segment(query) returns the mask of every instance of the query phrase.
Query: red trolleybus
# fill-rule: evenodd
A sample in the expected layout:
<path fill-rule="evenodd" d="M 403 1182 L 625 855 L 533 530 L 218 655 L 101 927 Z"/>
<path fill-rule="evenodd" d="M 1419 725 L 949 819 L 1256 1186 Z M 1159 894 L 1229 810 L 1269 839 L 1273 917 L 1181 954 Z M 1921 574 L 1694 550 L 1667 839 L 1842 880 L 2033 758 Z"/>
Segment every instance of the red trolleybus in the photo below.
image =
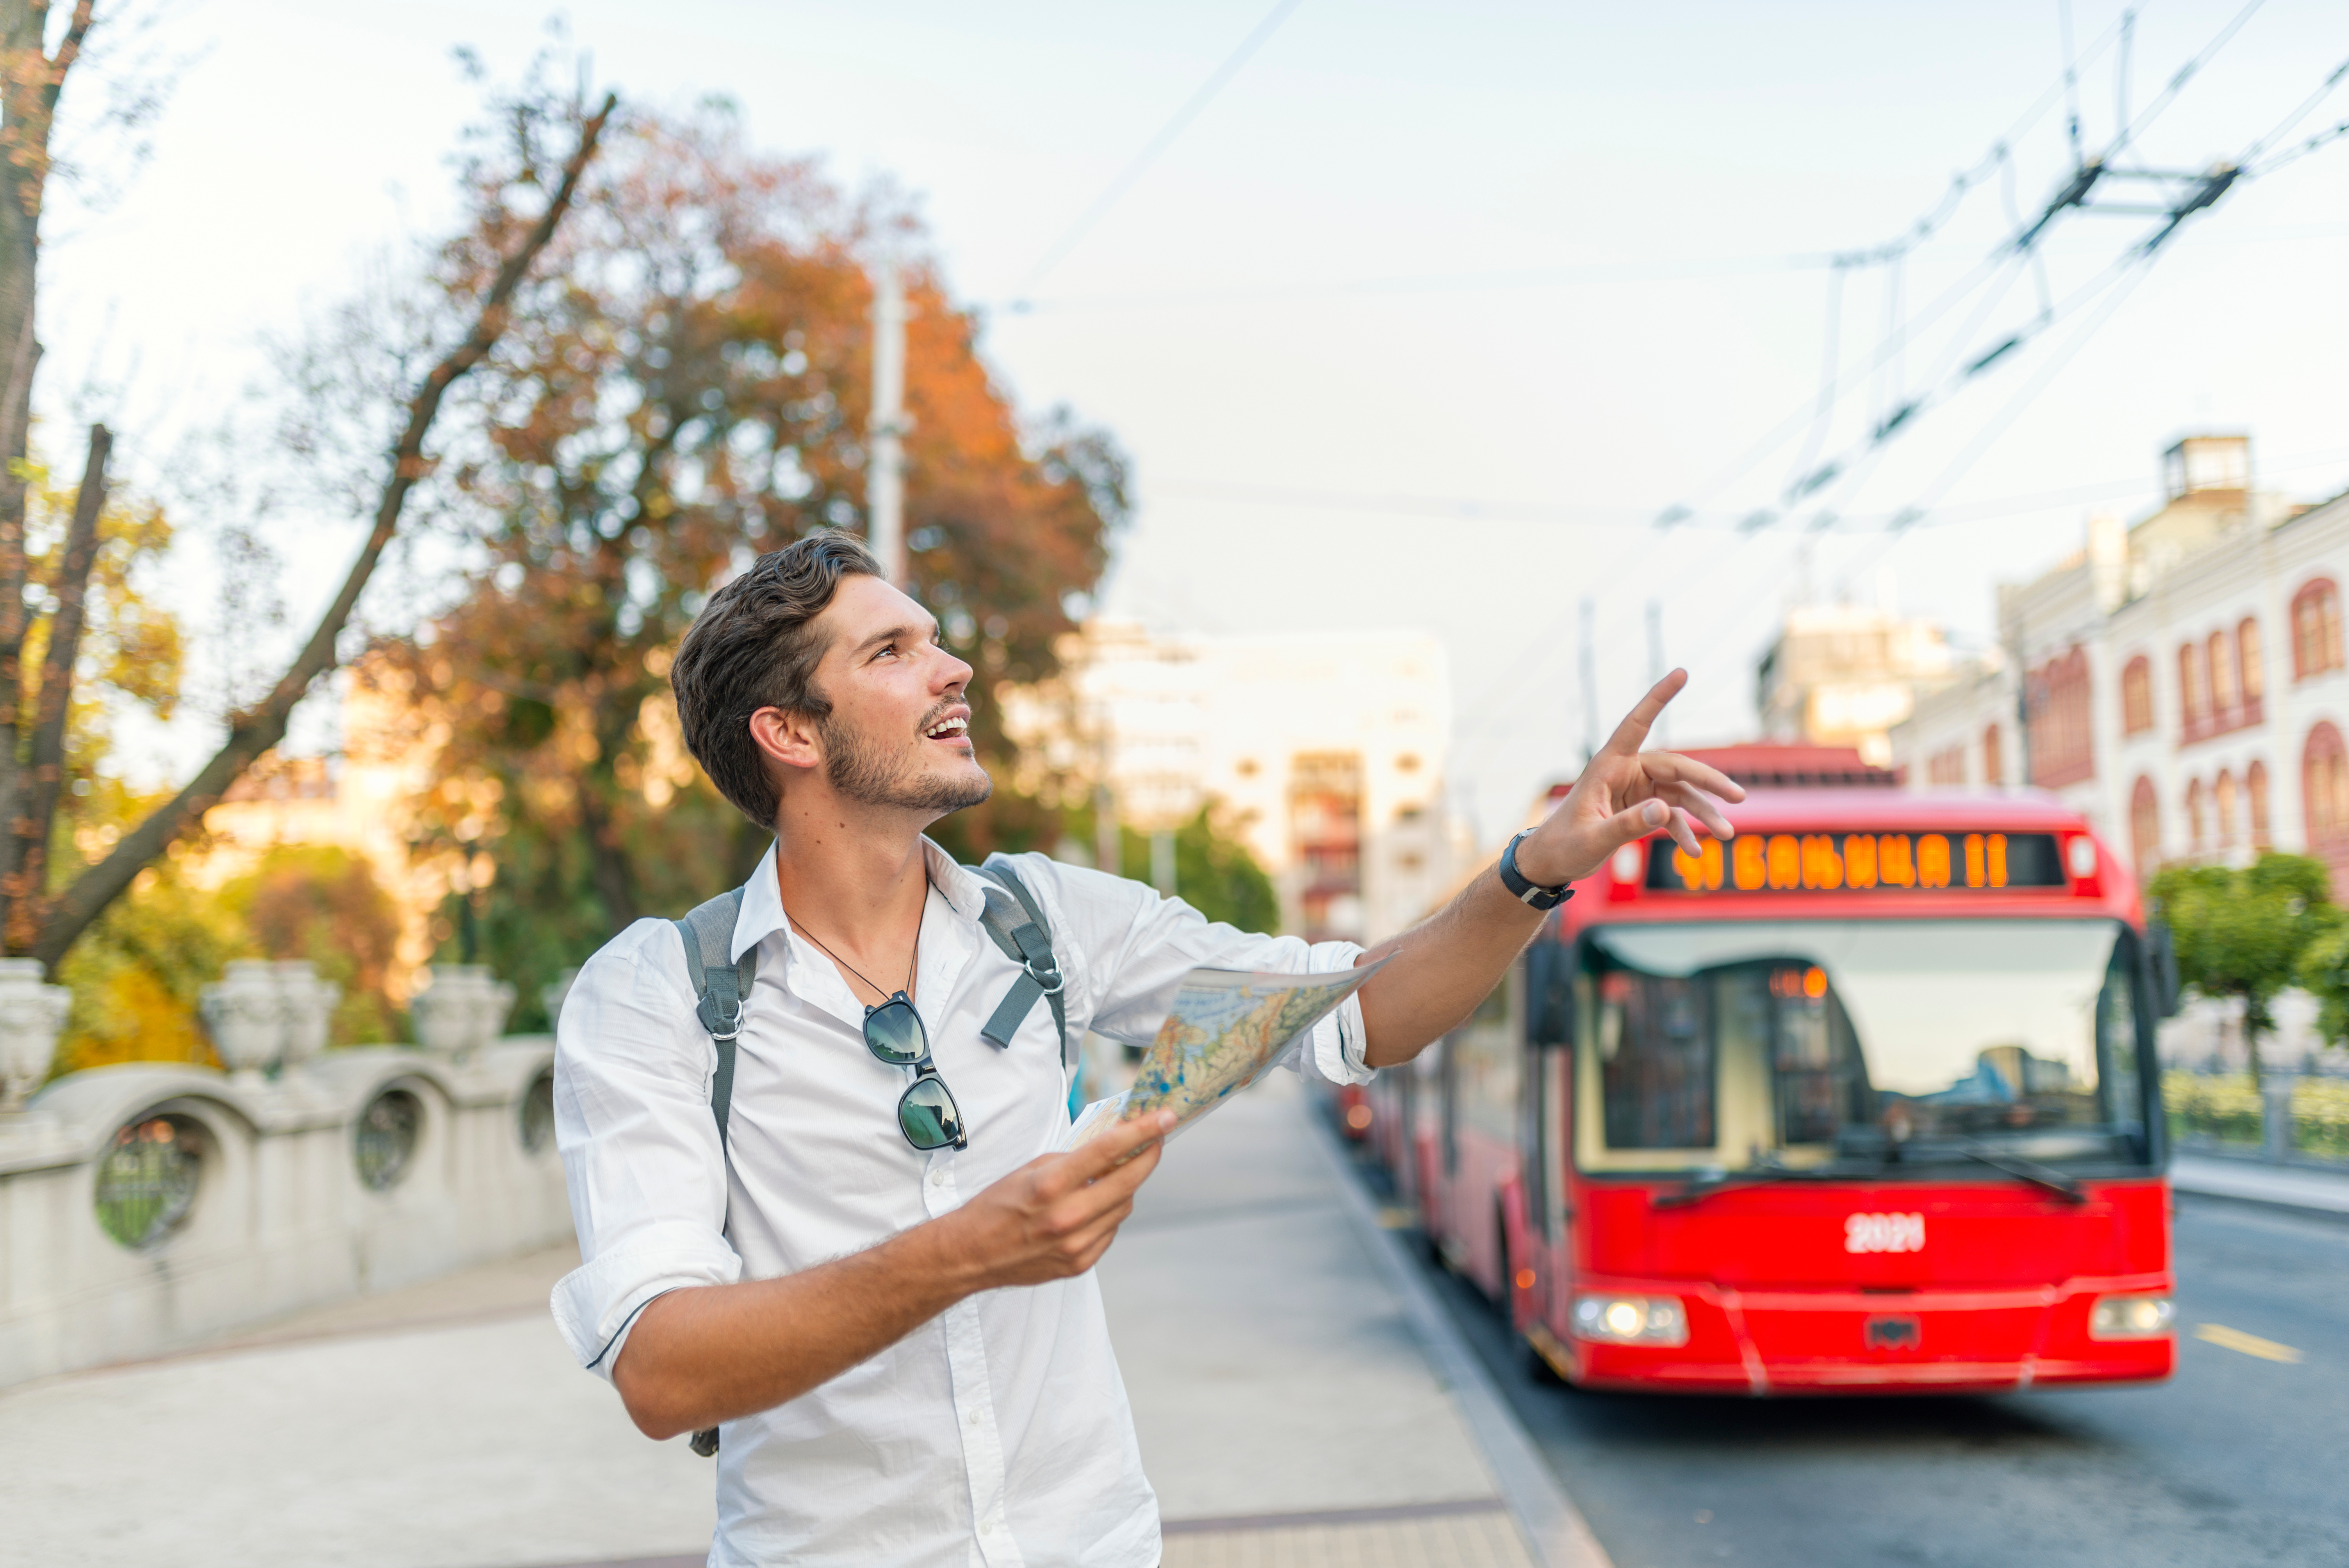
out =
<path fill-rule="evenodd" d="M 2165 997 L 2131 876 L 2080 818 L 2047 798 L 1946 795 L 1847 788 L 1754 789 L 1729 815 L 1738 836 L 1692 857 L 1661 836 L 1626 848 L 1581 885 L 1476 1016 L 1446 1039 L 1433 1068 L 1379 1088 L 1373 1133 L 1445 1261 L 1504 1303 L 1541 1360 L 1572 1384 L 1621 1388 L 1753 1393 L 2011 1390 L 2037 1385 L 2161 1380 L 2174 1369 L 2168 1199 L 2153 1026 Z M 1710 758 L 1751 787 L 1771 778 L 1739 748 Z"/>

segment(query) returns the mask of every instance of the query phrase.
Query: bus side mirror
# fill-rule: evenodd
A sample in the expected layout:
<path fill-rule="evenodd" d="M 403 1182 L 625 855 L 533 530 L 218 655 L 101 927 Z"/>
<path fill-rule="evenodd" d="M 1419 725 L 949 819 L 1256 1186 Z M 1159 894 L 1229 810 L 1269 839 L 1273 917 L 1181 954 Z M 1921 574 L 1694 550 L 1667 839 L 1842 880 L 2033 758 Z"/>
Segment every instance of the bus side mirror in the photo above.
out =
<path fill-rule="evenodd" d="M 2148 960 L 2151 969 L 2158 1016 L 2174 1017 L 2178 1011 L 2181 989 L 2173 934 L 2166 921 L 2157 917 L 2148 923 Z"/>
<path fill-rule="evenodd" d="M 1569 1045 L 1572 1041 L 1574 1015 L 1571 968 L 1568 949 L 1545 933 L 1528 950 L 1526 958 L 1527 1044 L 1536 1047 Z"/>

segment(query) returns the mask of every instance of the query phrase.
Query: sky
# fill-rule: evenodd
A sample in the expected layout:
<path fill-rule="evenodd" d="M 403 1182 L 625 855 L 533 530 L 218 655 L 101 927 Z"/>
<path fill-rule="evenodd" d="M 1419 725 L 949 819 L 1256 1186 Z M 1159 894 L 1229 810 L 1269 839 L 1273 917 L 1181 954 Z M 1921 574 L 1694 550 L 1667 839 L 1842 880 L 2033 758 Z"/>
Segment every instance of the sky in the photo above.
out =
<path fill-rule="evenodd" d="M 1668 733 L 1681 746 L 1751 734 L 1754 663 L 1790 602 L 1859 599 L 1938 620 L 1963 648 L 1991 642 L 1994 583 L 2025 577 L 2077 547 L 2090 510 L 2149 511 L 2163 446 L 2195 429 L 2249 431 L 2261 486 L 2313 500 L 2349 487 L 2349 139 L 2237 185 L 2138 270 L 2111 273 L 2151 219 L 2067 216 L 2041 247 L 2053 326 L 1916 417 L 1876 458 L 1789 508 L 1789 481 L 1866 444 L 1872 425 L 2040 316 L 2041 277 L 2018 263 L 1978 316 L 1973 294 L 1889 348 L 1883 334 L 1971 275 L 2070 173 L 2058 0 L 1624 6 L 1220 0 L 1157 5 L 669 3 L 574 5 L 564 15 L 600 83 L 656 106 L 725 95 L 761 148 L 819 156 L 844 186 L 886 181 L 916 200 L 949 286 L 984 312 L 983 352 L 1024 410 L 1062 404 L 1113 432 L 1133 459 L 1138 507 L 1102 606 L 1171 631 L 1424 628 L 1444 640 L 1455 686 L 1454 796 L 1488 841 L 1511 828 L 1540 785 L 1576 768 L 1588 726 L 1576 643 L 1579 603 L 1594 602 L 1596 715 L 1606 728 L 1645 686 L 1653 603 L 1665 658 L 1692 672 Z M 451 211 L 448 156 L 480 100 L 450 62 L 460 45 L 512 76 L 545 36 L 538 5 L 179 0 L 136 45 L 175 67 L 149 159 L 93 202 L 66 193 L 49 217 L 40 407 L 52 428 L 105 414 L 134 474 L 269 373 L 260 345 L 329 307 L 375 260 L 437 232 Z M 2349 60 L 2349 10 L 2323 0 L 2264 0 L 2116 160 L 2194 172 L 2241 156 Z M 2116 3 L 2071 5 L 2083 145 L 2096 150 L 2152 108 L 2175 73 L 2239 18 L 2241 0 L 2147 0 L 2133 17 L 2124 89 Z M 359 537 L 357 520 L 308 519 L 279 538 L 295 623 L 330 593 Z M 1826 263 L 1909 233 L 1967 169 L 1984 175 L 1897 271 Z M 1134 160 L 1253 36 L 1260 43 L 1138 173 Z M 168 769 L 202 738 L 189 725 L 138 737 L 148 767 Z M 213 616 L 209 562 L 192 556 L 177 575 L 194 626 Z M 2348 81 L 2260 160 L 2349 116 Z M 1927 519 L 1895 537 L 1879 523 L 1910 508 Z M 1837 397 L 1816 417 L 1831 346 Z"/>

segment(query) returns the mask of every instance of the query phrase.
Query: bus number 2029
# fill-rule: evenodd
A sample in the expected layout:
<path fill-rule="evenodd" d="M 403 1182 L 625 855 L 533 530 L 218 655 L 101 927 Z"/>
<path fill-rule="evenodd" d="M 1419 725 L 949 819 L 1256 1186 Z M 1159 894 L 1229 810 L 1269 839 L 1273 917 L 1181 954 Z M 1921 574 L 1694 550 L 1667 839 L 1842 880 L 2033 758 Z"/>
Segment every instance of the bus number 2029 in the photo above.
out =
<path fill-rule="evenodd" d="M 1854 1213 L 1847 1216 L 1845 1227 L 1845 1250 L 1852 1253 L 1921 1252 L 1925 1242 L 1924 1218 L 1920 1213 Z"/>

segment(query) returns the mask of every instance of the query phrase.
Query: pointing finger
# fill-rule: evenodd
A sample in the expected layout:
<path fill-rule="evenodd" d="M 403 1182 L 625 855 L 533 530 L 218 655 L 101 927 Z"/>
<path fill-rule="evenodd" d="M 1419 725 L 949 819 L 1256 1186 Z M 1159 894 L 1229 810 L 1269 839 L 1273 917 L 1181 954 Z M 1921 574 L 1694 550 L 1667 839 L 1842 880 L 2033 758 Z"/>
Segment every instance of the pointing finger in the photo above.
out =
<path fill-rule="evenodd" d="M 1668 704 L 1688 682 L 1687 672 L 1675 668 L 1656 683 L 1623 719 L 1602 749 L 1601 753 L 1624 758 L 1637 757 L 1653 724 Z"/>

